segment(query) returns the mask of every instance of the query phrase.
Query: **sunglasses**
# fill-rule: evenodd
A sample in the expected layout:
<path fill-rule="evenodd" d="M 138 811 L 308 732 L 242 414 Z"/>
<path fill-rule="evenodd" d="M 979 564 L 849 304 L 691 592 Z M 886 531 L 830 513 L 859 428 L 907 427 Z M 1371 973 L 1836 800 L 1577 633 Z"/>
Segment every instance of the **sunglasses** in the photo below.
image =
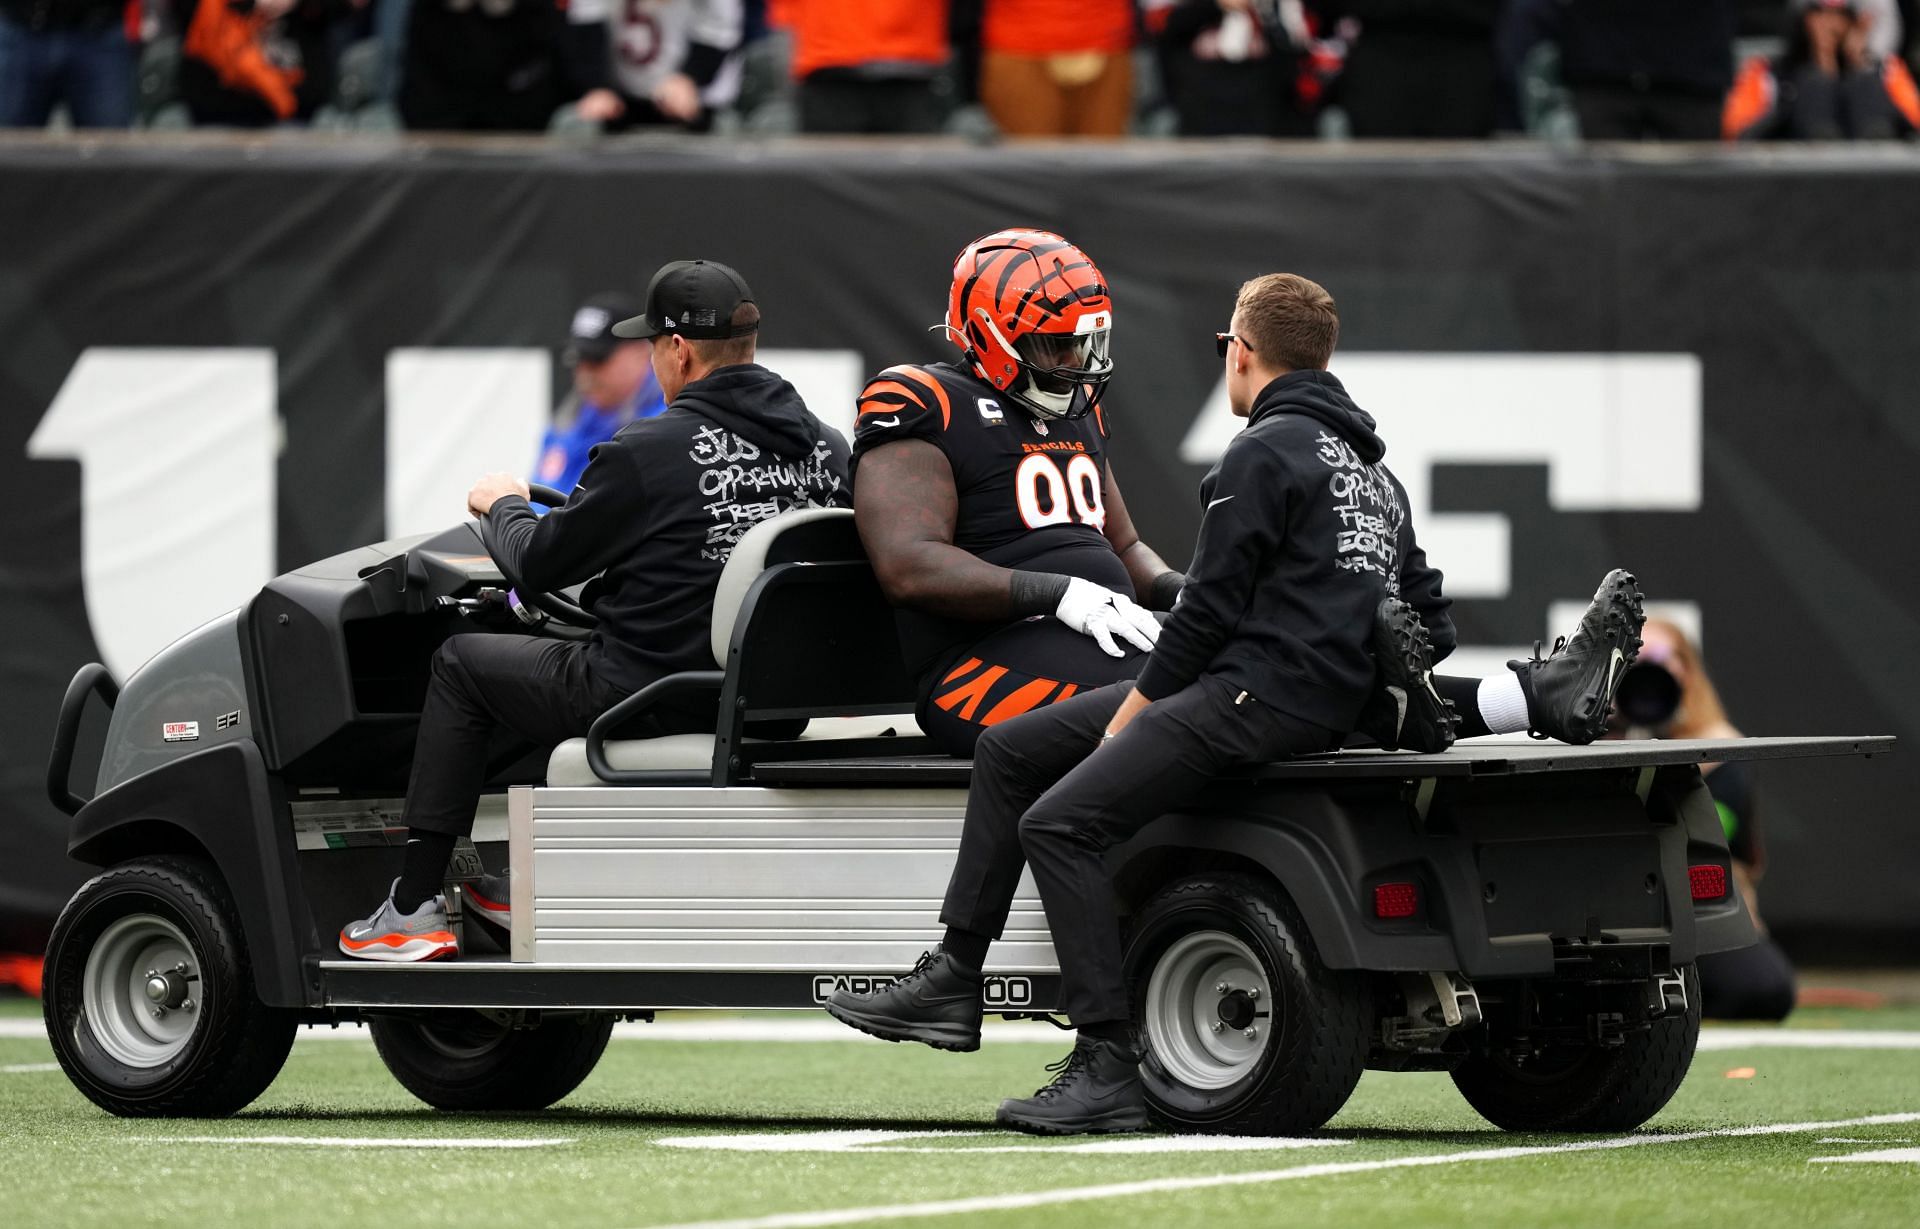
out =
<path fill-rule="evenodd" d="M 1215 332 L 1217 355 L 1223 359 L 1227 356 L 1230 344 L 1238 340 L 1242 347 L 1252 353 L 1253 348 L 1243 338 L 1239 338 L 1236 334 L 1224 332 Z"/>

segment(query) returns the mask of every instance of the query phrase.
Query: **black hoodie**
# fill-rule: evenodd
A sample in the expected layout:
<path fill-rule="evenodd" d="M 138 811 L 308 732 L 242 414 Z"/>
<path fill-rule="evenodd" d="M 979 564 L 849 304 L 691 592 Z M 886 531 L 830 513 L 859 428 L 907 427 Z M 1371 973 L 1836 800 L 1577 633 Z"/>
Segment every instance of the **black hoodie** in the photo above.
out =
<path fill-rule="evenodd" d="M 1136 684 L 1143 697 L 1159 700 L 1189 685 L 1202 673 L 1213 673 L 1267 705 L 1342 734 L 1351 730 L 1375 678 L 1369 644 L 1375 609 L 1383 595 L 1398 594 L 1420 613 L 1432 636 L 1436 660 L 1451 651 L 1456 639 L 1440 580 L 1416 542 L 1403 486 L 1381 462 L 1386 450 L 1372 418 L 1353 403 L 1336 377 L 1323 370 L 1289 372 L 1268 384 L 1255 399 L 1248 422 L 1200 486 L 1204 512 L 1195 553 L 1177 604 Z"/>
<path fill-rule="evenodd" d="M 504 561 L 529 589 L 552 592 L 604 572 L 584 593 L 584 604 L 600 619 L 589 643 L 588 662 L 596 674 L 631 692 L 673 671 L 714 668 L 708 633 L 718 578 L 736 543 L 753 525 L 780 512 L 803 506 L 849 506 L 848 447 L 840 433 L 819 423 L 790 384 L 762 366 L 725 366 L 686 386 L 662 414 L 626 424 L 612 439 L 594 448 L 579 484 L 565 505 L 540 518 L 516 495 L 499 501 L 494 509 Z"/>

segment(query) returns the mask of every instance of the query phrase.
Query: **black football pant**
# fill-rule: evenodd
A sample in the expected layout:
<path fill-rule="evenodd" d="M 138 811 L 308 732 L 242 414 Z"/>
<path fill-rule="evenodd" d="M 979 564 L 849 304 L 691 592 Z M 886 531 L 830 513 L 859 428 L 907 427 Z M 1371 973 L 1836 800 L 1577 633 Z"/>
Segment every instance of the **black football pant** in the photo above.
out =
<path fill-rule="evenodd" d="M 972 756 L 976 740 L 986 730 L 1022 714 L 1093 689 L 1137 677 L 1148 655 L 1119 640 L 1125 656 L 1111 657 L 1091 638 L 1049 616 L 1032 618 L 1000 628 L 968 647 L 948 668 L 936 674 L 916 716 L 922 729 L 947 755 Z"/>
<path fill-rule="evenodd" d="M 1078 1027 L 1130 1017 L 1121 967 L 1120 925 L 1104 854 L 1158 817 L 1190 802 L 1212 779 L 1238 766 L 1332 748 L 1339 734 L 1273 709 L 1209 674 L 1188 687 L 1149 706 L 1117 737 L 1103 744 L 1100 737 L 1132 686 L 1122 683 L 1086 692 L 992 726 L 978 740 L 959 855 L 942 910 L 942 923 L 993 938 L 1000 937 L 1025 863 L 1032 865 L 1062 973 L 1061 1008 Z"/>
<path fill-rule="evenodd" d="M 450 637 L 435 654 L 415 748 L 404 816 L 409 826 L 458 836 L 470 834 L 478 801 L 494 767 L 507 764 L 534 750 L 585 735 L 595 719 L 629 694 L 590 671 L 584 642 L 504 634 L 468 633 Z M 637 726 L 635 737 L 652 732 Z"/>
<path fill-rule="evenodd" d="M 918 724 L 943 753 L 965 758 L 974 754 L 975 744 L 983 732 L 1017 716 L 1097 688 L 1136 678 L 1148 656 L 1122 641 L 1125 656 L 1117 658 L 1105 653 L 1091 637 L 1073 630 L 1051 617 L 1037 617 L 1003 627 L 969 646 L 952 665 L 937 674 L 917 713 Z M 1458 738 L 1489 734 L 1476 703 L 1481 679 L 1435 674 L 1435 687 L 1461 718 Z"/>

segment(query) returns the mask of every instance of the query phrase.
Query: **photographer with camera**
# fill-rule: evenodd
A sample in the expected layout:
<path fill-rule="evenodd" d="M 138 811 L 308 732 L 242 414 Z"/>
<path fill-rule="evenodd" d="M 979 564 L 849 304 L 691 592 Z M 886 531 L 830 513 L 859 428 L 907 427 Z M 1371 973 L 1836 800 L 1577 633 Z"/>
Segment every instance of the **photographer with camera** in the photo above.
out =
<path fill-rule="evenodd" d="M 1761 936 L 1754 947 L 1700 957 L 1698 964 L 1705 1017 L 1723 1019 L 1784 1020 L 1796 1001 L 1794 971 L 1787 956 L 1767 933 L 1757 908 L 1755 886 L 1765 869 L 1765 854 L 1757 819 L 1752 761 L 1701 765 L 1729 842 L 1735 881 Z M 1729 720 L 1696 646 L 1677 625 L 1650 617 L 1642 628 L 1642 646 L 1636 662 L 1625 672 L 1617 689 L 1613 736 L 1694 739 L 1744 738 Z"/>

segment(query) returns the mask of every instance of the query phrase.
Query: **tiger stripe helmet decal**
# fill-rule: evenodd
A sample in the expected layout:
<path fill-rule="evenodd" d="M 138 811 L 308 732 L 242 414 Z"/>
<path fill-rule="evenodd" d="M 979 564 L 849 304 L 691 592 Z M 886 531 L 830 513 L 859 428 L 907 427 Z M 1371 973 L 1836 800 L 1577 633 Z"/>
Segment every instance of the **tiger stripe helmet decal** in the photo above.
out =
<path fill-rule="evenodd" d="M 948 337 L 961 347 L 978 375 L 1040 417 L 1079 417 L 1093 410 L 1112 368 L 1106 357 L 1106 341 L 1112 325 L 1112 302 L 1103 275 L 1085 253 L 1056 233 L 1016 227 L 976 239 L 961 252 L 954 265 L 946 322 Z M 1043 347 L 1074 359 L 1036 366 L 1032 355 Z M 1054 339 L 1051 347 L 1035 346 L 1037 339 Z"/>

